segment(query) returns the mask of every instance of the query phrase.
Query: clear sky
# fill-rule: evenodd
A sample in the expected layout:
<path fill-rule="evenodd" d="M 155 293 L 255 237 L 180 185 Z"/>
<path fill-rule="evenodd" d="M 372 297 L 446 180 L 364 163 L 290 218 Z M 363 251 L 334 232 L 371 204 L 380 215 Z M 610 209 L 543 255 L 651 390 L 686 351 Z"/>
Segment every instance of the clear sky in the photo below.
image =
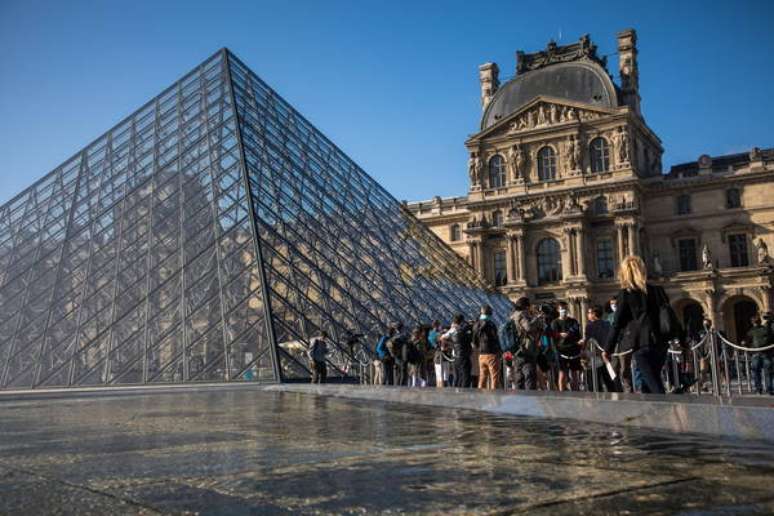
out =
<path fill-rule="evenodd" d="M 564 45 L 589 32 L 616 76 L 616 31 L 633 26 L 638 32 L 642 107 L 646 121 L 662 139 L 665 150 L 664 166 L 696 159 L 701 153 L 718 154 L 744 151 L 753 146 L 774 147 L 774 1 L 631 2 L 421 1 L 205 1 L 69 1 L 0 0 L 0 202 L 5 202 L 143 104 L 223 45 L 230 49 L 400 200 L 465 194 L 467 187 L 465 138 L 477 129 L 481 115 L 477 66 L 485 61 L 497 61 L 503 77 L 513 76 L 516 50 L 539 51 L 552 37 Z"/>

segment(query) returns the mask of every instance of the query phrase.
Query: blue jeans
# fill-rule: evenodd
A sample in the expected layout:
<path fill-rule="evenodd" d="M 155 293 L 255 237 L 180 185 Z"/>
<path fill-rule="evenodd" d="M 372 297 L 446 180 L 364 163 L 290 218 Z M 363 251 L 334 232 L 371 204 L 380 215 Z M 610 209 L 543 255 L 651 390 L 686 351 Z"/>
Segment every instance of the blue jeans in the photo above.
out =
<path fill-rule="evenodd" d="M 755 388 L 758 393 L 763 393 L 762 374 L 766 379 L 768 394 L 774 394 L 774 368 L 772 362 L 772 358 L 757 352 L 752 358 L 751 363 L 751 367 Z"/>
<path fill-rule="evenodd" d="M 635 359 L 632 364 L 632 380 L 633 388 L 634 392 L 642 392 L 642 385 L 643 381 L 641 372 Z"/>

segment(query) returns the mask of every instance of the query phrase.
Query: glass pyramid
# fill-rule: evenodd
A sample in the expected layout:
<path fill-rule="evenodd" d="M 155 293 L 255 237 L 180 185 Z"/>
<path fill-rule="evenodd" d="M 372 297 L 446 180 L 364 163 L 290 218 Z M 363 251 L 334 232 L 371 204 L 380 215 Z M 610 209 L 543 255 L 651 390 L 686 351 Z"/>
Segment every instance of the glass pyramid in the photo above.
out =
<path fill-rule="evenodd" d="M 335 345 L 328 364 L 331 376 L 356 376 L 356 350 L 345 344 L 351 334 L 361 334 L 371 347 L 390 321 L 402 321 L 408 326 L 461 312 L 472 315 L 481 303 L 490 303 L 501 318 L 511 305 L 506 298 L 494 293 L 466 263 L 405 210 L 403 206 L 225 48 L 43 178 L 0 208 L 0 389 L 225 381 L 287 381 L 310 378 L 305 352 L 311 338 L 326 329 Z"/>

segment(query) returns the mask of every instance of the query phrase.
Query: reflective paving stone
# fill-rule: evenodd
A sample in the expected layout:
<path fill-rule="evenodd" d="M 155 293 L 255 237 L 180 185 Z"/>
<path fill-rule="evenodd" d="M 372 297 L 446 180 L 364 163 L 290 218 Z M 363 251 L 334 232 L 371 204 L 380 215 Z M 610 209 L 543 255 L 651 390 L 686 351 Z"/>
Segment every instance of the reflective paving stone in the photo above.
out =
<path fill-rule="evenodd" d="M 409 512 L 414 513 L 483 513 L 518 512 L 557 514 L 638 512 L 695 514 L 710 513 L 774 513 L 774 445 L 760 442 L 722 440 L 704 436 L 649 432 L 584 423 L 489 415 L 470 411 L 341 399 L 249 389 L 216 389 L 212 390 L 39 400 L 0 401 L 0 513 L 172 513 L 195 512 L 217 514 Z"/>

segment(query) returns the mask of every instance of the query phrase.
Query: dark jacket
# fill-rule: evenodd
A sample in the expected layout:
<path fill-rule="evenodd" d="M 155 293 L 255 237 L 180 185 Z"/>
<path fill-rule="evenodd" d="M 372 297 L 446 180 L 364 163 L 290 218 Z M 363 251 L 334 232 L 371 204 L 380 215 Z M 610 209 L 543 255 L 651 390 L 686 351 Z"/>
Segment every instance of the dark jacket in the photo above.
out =
<path fill-rule="evenodd" d="M 578 321 L 570 317 L 564 319 L 558 318 L 551 323 L 551 330 L 554 334 L 554 339 L 559 352 L 566 355 L 576 355 L 579 351 L 578 341 L 580 340 L 580 327 Z M 558 335 L 561 333 L 568 333 L 567 337 L 562 338 Z"/>
<path fill-rule="evenodd" d="M 471 346 L 472 333 L 470 325 L 466 323 L 462 323 L 453 334 L 451 339 L 455 358 L 457 361 L 470 359 L 472 349 Z"/>
<path fill-rule="evenodd" d="M 497 354 L 501 352 L 497 328 L 495 324 L 489 319 L 483 320 L 479 319 L 475 324 L 473 332 L 473 344 L 478 349 L 480 354 Z"/>
<path fill-rule="evenodd" d="M 666 295 L 661 287 L 647 284 L 647 296 L 642 291 L 622 289 L 617 296 L 617 307 L 605 348 L 608 353 L 613 353 L 620 338 L 624 337 L 622 343 L 625 347 L 629 347 L 627 333 L 633 332 L 641 315 L 646 312 L 648 317 L 644 318 L 645 327 L 638 329 L 639 341 L 639 347 L 653 346 L 663 348 L 669 346 L 665 338 L 660 335 L 658 322 L 659 318 L 660 299 L 667 299 Z"/>

